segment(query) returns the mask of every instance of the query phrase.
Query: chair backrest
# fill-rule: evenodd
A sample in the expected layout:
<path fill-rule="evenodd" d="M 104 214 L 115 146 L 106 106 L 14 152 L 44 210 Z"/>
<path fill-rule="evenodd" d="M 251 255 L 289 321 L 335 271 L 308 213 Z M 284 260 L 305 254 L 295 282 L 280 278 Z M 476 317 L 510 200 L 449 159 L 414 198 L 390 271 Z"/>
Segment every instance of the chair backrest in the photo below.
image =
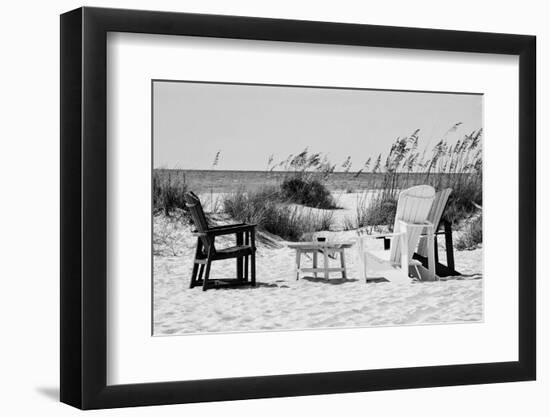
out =
<path fill-rule="evenodd" d="M 434 200 L 428 216 L 427 220 L 433 224 L 435 228 L 435 231 L 437 231 L 440 224 L 441 220 L 443 214 L 452 190 L 451 188 L 447 188 L 436 192 Z M 427 258 L 427 238 L 424 236 L 422 236 L 418 245 L 417 253 Z M 422 233 L 427 233 L 424 229 Z"/>
<path fill-rule="evenodd" d="M 418 185 L 402 191 L 399 195 L 394 223 L 394 232 L 400 231 L 399 221 L 403 221 L 416 224 L 426 222 L 435 197 L 435 190 L 432 186 L 426 185 Z M 408 258 L 411 259 L 414 252 L 415 252 L 422 229 L 420 228 L 410 228 L 408 235 L 408 247 L 409 251 Z M 397 264 L 401 263 L 401 245 L 399 239 L 393 239 L 391 247 L 390 258 L 391 262 Z"/>
<path fill-rule="evenodd" d="M 209 227 L 206 217 L 203 210 L 202 205 L 199 198 L 195 193 L 191 192 L 187 192 L 184 196 L 186 203 L 186 205 L 190 212 L 192 221 L 198 232 L 204 233 L 208 231 Z M 201 238 L 205 247 L 209 248 L 211 241 L 205 236 L 201 237 Z"/>

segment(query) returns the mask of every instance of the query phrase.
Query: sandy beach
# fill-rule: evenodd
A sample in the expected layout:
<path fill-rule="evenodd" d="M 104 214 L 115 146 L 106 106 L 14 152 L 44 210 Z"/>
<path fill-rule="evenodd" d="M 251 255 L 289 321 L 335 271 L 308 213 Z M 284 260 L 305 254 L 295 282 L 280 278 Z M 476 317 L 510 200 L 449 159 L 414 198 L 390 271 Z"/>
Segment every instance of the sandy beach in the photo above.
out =
<path fill-rule="evenodd" d="M 433 324 L 473 322 L 483 320 L 482 248 L 469 251 L 455 251 L 456 269 L 464 275 L 443 281 L 399 284 L 395 283 L 366 283 L 360 277 L 355 247 L 345 252 L 349 276 L 344 280 L 337 273 L 329 279 L 306 276 L 296 281 L 295 272 L 295 252 L 282 241 L 260 234 L 257 246 L 257 286 L 253 288 L 224 289 L 204 291 L 199 288 L 188 289 L 196 240 L 191 234 L 191 227 L 182 221 L 172 220 L 160 215 L 154 217 L 155 243 L 153 294 L 154 336 L 198 333 L 308 329 L 321 328 Z M 345 218 L 353 214 L 358 195 L 354 193 L 335 193 L 335 198 L 341 209 L 333 211 L 337 220 L 335 230 L 323 232 L 331 241 L 353 241 L 356 235 L 355 231 L 344 231 L 342 225 Z M 235 260 L 214 262 L 211 277 L 226 277 L 235 272 Z M 221 237 L 217 244 L 231 246 L 235 237 Z M 208 196 L 200 196 L 207 211 L 211 208 Z M 219 196 L 214 194 L 211 201 L 216 201 Z M 373 241 L 372 245 L 381 245 L 380 241 Z M 444 259 L 442 248 L 439 255 Z"/>

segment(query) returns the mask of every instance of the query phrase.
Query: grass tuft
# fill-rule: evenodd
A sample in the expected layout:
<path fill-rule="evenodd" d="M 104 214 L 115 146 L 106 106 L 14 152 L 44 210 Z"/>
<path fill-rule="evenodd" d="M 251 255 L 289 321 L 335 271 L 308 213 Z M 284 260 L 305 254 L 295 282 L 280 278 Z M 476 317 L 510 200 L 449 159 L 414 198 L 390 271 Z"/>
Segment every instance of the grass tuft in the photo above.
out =
<path fill-rule="evenodd" d="M 327 187 L 319 180 L 315 178 L 311 178 L 305 179 L 299 176 L 291 176 L 284 179 L 280 185 L 282 198 L 290 202 L 316 208 L 329 209 L 335 209 L 337 207 L 331 194 Z"/>
<path fill-rule="evenodd" d="M 483 234 L 482 225 L 482 215 L 480 214 L 479 216 L 475 217 L 472 221 L 468 223 L 465 230 L 461 236 L 457 240 L 455 246 L 457 250 L 471 250 L 476 249 L 478 245 L 482 243 Z"/>
<path fill-rule="evenodd" d="M 185 174 L 179 171 L 168 171 L 164 173 L 158 170 L 153 170 L 152 186 L 153 208 L 153 214 L 163 213 L 167 216 L 171 216 L 176 212 L 182 211 L 187 212 L 184 195 L 187 191 L 187 185 L 185 179 Z"/>
<path fill-rule="evenodd" d="M 368 176 L 364 186 L 365 189 L 379 189 L 378 195 L 357 210 L 361 210 L 360 222 L 364 225 L 377 225 L 384 224 L 392 228 L 399 191 L 422 183 L 431 185 L 437 190 L 451 187 L 452 191 L 444 215 L 445 219 L 456 225 L 474 215 L 482 204 L 482 148 L 481 144 L 482 130 L 480 129 L 466 135 L 453 145 L 443 138 L 433 148 L 429 153 L 427 149 L 421 153 L 418 149 L 419 129 L 407 137 L 399 138 L 393 143 L 385 160 L 379 154 L 370 173 L 378 175 Z M 457 123 L 451 129 L 455 129 L 462 123 Z"/>

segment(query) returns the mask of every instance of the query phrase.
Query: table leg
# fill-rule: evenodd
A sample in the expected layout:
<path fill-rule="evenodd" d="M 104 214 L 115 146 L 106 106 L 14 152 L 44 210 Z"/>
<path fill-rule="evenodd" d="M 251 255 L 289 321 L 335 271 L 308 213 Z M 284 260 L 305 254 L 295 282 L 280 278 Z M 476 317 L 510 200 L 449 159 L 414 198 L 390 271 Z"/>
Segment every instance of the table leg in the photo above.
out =
<path fill-rule="evenodd" d="M 367 267 L 366 262 L 367 262 L 366 258 L 366 254 L 364 250 L 364 239 L 360 237 L 357 238 L 356 246 L 358 263 L 360 270 L 362 278 L 366 281 L 367 277 Z"/>
<path fill-rule="evenodd" d="M 345 262 L 345 253 L 344 249 L 342 249 L 338 252 L 340 252 L 340 259 L 342 270 L 342 278 L 344 279 L 348 278 L 347 277 Z"/>
<path fill-rule="evenodd" d="M 329 279 L 329 272 L 328 270 L 329 266 L 328 255 L 328 251 L 325 249 L 323 249 L 324 261 L 324 275 L 325 279 Z"/>
<path fill-rule="evenodd" d="M 299 280 L 300 269 L 301 253 L 301 252 L 298 248 L 296 251 L 296 280 Z"/>
<path fill-rule="evenodd" d="M 314 278 L 317 278 L 317 269 L 316 271 L 318 264 L 318 253 L 319 252 L 315 251 L 313 253 L 313 268 L 315 269 L 314 274 Z"/>

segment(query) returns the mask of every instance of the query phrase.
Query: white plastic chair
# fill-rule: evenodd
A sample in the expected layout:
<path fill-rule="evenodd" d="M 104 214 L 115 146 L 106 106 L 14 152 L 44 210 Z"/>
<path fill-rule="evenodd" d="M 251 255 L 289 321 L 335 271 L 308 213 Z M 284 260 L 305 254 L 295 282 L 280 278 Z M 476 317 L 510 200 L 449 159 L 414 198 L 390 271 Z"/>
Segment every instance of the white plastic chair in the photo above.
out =
<path fill-rule="evenodd" d="M 399 196 L 394 223 L 393 233 L 370 235 L 361 234 L 357 239 L 357 245 L 363 278 L 367 281 L 411 282 L 411 277 L 420 280 L 436 280 L 434 252 L 433 243 L 434 225 L 427 220 L 435 195 L 435 189 L 428 185 L 420 185 L 402 191 Z M 428 269 L 424 268 L 421 263 L 412 258 L 418 244 L 421 233 L 425 233 L 428 256 Z M 391 251 L 378 251 L 369 249 L 368 240 L 386 238 L 391 238 Z M 373 272 L 377 276 L 372 276 Z"/>

